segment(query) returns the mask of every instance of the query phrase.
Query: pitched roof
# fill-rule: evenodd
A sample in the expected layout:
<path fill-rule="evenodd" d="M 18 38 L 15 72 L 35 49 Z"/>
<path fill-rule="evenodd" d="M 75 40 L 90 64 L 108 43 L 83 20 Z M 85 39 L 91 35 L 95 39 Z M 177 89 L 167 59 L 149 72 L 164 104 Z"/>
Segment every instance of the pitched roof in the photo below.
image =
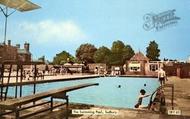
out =
<path fill-rule="evenodd" d="M 142 52 L 139 52 L 137 53 L 129 60 L 134 61 L 149 61 L 149 58 L 145 56 L 144 55 Z"/>

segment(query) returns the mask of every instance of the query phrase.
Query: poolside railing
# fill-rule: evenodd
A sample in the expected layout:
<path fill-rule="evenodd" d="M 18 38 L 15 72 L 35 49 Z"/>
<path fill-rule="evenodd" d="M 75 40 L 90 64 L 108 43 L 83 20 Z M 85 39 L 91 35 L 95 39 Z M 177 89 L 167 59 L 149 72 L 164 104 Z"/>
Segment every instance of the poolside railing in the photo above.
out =
<path fill-rule="evenodd" d="M 162 89 L 167 87 L 168 89 L 168 87 L 171 88 L 171 94 L 172 92 L 171 99 L 172 111 L 174 108 L 174 85 L 172 84 L 166 84 L 164 85 L 163 85 L 157 88 L 151 95 L 149 105 L 149 110 L 151 110 L 151 107 L 155 102 L 159 102 L 160 103 L 160 107 L 159 111 L 163 112 L 161 111 L 163 111 L 161 107 L 161 106 L 165 106 L 165 97 L 164 93 Z M 154 99 L 153 101 L 153 97 L 156 93 L 156 97 L 155 95 Z"/>

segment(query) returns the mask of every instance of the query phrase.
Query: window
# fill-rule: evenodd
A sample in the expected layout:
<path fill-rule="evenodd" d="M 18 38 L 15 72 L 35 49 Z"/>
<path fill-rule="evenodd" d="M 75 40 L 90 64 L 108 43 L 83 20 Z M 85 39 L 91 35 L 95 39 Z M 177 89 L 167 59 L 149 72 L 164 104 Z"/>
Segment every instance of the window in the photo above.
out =
<path fill-rule="evenodd" d="M 139 73 L 140 69 L 140 65 L 141 67 L 140 63 L 133 63 L 135 62 L 131 63 L 128 65 L 130 71 L 133 72 L 137 72 L 138 71 Z"/>
<path fill-rule="evenodd" d="M 149 65 L 150 71 L 157 71 L 158 69 L 158 64 L 151 64 Z"/>
<path fill-rule="evenodd" d="M 130 67 L 130 71 L 140 71 L 140 67 Z"/>

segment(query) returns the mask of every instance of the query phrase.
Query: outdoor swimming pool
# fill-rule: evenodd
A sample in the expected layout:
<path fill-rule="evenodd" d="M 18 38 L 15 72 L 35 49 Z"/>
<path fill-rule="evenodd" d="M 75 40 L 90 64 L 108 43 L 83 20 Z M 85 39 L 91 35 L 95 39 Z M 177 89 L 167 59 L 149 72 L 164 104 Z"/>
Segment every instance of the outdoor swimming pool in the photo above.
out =
<path fill-rule="evenodd" d="M 142 78 L 122 77 L 99 77 L 101 78 L 96 78 L 81 80 L 57 82 L 50 83 L 40 84 L 37 85 L 37 92 L 41 92 L 46 91 L 52 89 L 60 88 L 86 83 L 99 83 L 99 86 L 94 86 L 72 91 L 68 93 L 70 102 L 81 103 L 98 105 L 105 106 L 117 107 L 128 108 L 134 108 L 134 106 L 137 102 L 140 89 L 145 89 L 147 93 L 147 94 L 151 94 L 159 85 L 159 83 L 157 79 L 153 78 Z M 23 95 L 28 95 L 32 94 L 33 90 L 33 86 L 23 86 Z M 13 87 L 9 89 L 9 91 L 8 95 L 13 96 L 14 94 L 14 89 Z M 148 104 L 149 101 L 149 97 L 142 101 L 144 105 Z M 118 87 L 120 84 L 120 88 Z M 146 86 L 143 85 L 146 84 Z"/>

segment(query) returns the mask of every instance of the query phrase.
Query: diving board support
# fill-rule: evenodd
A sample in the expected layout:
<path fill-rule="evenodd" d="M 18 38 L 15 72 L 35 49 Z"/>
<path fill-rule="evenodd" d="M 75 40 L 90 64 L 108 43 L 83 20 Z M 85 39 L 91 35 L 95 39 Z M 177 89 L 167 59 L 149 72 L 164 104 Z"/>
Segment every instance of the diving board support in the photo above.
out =
<path fill-rule="evenodd" d="M 68 94 L 67 96 L 66 93 L 58 93 L 51 96 L 51 110 L 52 112 L 55 107 L 54 105 L 53 107 L 53 99 L 57 98 L 55 99 L 61 99 L 66 100 L 65 104 L 66 102 L 66 110 L 68 110 L 69 102 Z M 55 106 L 58 107 L 59 107 L 63 105 L 62 103 L 61 105 Z"/>

